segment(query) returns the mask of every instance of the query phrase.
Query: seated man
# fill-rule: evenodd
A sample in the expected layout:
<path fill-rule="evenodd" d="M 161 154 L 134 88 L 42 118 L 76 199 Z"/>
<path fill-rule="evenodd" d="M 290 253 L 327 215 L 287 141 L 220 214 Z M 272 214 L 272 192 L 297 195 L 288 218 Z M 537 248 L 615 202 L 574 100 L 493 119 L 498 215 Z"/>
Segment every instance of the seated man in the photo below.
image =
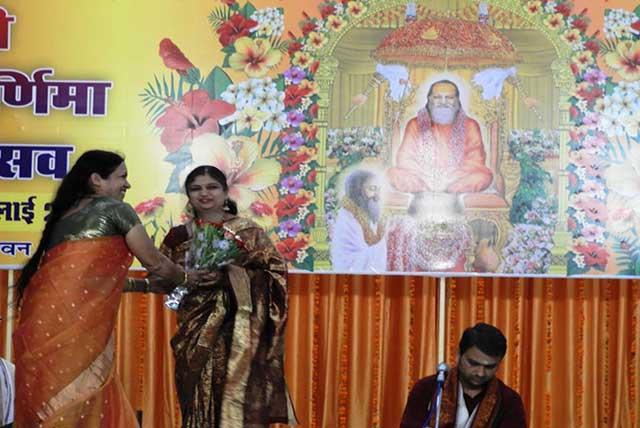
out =
<path fill-rule="evenodd" d="M 457 366 L 450 371 L 444 383 L 440 411 L 439 427 L 464 428 L 526 428 L 526 417 L 522 401 L 518 393 L 507 386 L 495 376 L 507 348 L 506 338 L 496 327 L 483 323 L 479 323 L 465 330 L 460 341 Z M 434 408 L 437 385 L 436 375 L 417 380 L 409 395 L 401 423 L 401 428 L 435 427 L 436 412 Z"/>
<path fill-rule="evenodd" d="M 478 192 L 484 190 L 492 183 L 492 171 L 484 165 L 486 157 L 479 125 L 475 120 L 468 117 L 461 106 L 458 87 L 451 81 L 443 80 L 434 83 L 429 90 L 427 104 L 406 126 L 402 143 L 397 153 L 395 167 L 389 169 L 387 173 L 390 183 L 399 191 L 408 193 L 437 192 L 455 193 Z"/>

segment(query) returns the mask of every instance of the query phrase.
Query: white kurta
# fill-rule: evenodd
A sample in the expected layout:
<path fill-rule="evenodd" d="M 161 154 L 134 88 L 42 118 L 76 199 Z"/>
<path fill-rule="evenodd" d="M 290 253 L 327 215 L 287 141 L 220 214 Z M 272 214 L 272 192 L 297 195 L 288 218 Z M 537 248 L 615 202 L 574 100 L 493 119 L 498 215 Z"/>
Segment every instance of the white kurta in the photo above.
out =
<path fill-rule="evenodd" d="M 458 383 L 458 401 L 455 428 L 470 428 L 472 424 L 478 409 L 479 405 L 476 406 L 470 416 L 465 402 L 463 389 L 460 383 Z"/>
<path fill-rule="evenodd" d="M 366 243 L 362 227 L 352 213 L 344 208 L 340 208 L 334 224 L 330 251 L 331 255 L 332 268 L 334 271 L 353 272 L 385 272 L 387 269 L 387 245 L 385 236 L 378 242 L 371 246 Z M 377 225 L 371 225 L 372 230 L 376 230 Z"/>

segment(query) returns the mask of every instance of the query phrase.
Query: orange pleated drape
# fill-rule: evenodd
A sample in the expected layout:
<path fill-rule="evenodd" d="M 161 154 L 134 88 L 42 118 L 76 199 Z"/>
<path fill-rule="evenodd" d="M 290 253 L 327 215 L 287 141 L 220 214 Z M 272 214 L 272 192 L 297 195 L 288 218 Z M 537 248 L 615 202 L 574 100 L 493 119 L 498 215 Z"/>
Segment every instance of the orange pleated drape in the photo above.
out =
<path fill-rule="evenodd" d="M 620 280 L 521 278 L 448 278 L 444 326 L 437 326 L 437 279 L 427 277 L 323 275 L 291 274 L 290 279 L 290 309 L 287 330 L 286 376 L 302 427 L 397 427 L 409 389 L 418 378 L 432 373 L 437 361 L 437 334 L 440 327 L 444 328 L 446 361 L 455 364 L 458 340 L 464 328 L 481 320 L 498 326 L 508 338 L 509 348 L 498 375 L 520 393 L 526 406 L 530 427 L 640 427 L 639 397 L 640 281 Z M 163 308 L 161 296 L 128 294 L 123 300 L 118 323 L 118 369 L 125 388 L 135 408 L 142 412 L 143 426 L 149 428 L 178 427 L 179 419 L 172 374 L 173 364 L 169 343 L 175 324 L 174 315 Z M 6 301 L 0 291 L 1 315 L 6 317 Z M 6 275 L 0 275 L 0 285 L 6 285 Z"/>

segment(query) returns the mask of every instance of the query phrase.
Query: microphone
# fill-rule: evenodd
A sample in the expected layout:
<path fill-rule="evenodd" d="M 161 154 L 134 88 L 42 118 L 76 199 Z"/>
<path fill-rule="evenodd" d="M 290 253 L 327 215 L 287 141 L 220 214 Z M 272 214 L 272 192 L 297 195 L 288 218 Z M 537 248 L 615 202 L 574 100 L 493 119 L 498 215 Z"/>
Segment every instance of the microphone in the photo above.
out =
<path fill-rule="evenodd" d="M 437 367 L 437 374 L 436 381 L 440 384 L 444 383 L 447 374 L 449 370 L 449 366 L 444 362 L 441 362 Z"/>
<path fill-rule="evenodd" d="M 449 366 L 444 362 L 440 362 L 437 367 L 436 385 L 435 402 L 429 408 L 426 419 L 423 421 L 422 428 L 429 428 L 428 424 L 431 418 L 432 412 L 436 411 L 435 412 L 435 423 L 434 427 L 438 427 L 439 425 L 442 396 L 446 376 L 449 370 Z"/>

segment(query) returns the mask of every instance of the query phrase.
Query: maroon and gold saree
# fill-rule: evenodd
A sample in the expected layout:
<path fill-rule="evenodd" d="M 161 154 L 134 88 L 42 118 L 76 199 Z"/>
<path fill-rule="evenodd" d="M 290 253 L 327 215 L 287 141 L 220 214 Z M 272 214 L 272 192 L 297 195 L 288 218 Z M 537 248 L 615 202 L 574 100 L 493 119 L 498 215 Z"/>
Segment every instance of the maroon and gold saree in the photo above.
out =
<path fill-rule="evenodd" d="M 272 423 L 297 423 L 284 378 L 283 358 L 284 354 L 284 331 L 286 322 L 288 299 L 286 277 L 286 265 L 262 229 L 249 220 L 237 217 L 224 223 L 225 228 L 229 229 L 243 241 L 246 251 L 241 259 L 224 268 L 222 279 L 213 285 L 195 287 L 183 300 L 178 310 L 178 330 L 172 341 L 176 363 L 176 382 L 184 427 L 239 427 L 262 427 Z M 176 262 L 183 262 L 191 244 L 192 224 L 174 227 L 166 237 L 161 249 Z"/>

